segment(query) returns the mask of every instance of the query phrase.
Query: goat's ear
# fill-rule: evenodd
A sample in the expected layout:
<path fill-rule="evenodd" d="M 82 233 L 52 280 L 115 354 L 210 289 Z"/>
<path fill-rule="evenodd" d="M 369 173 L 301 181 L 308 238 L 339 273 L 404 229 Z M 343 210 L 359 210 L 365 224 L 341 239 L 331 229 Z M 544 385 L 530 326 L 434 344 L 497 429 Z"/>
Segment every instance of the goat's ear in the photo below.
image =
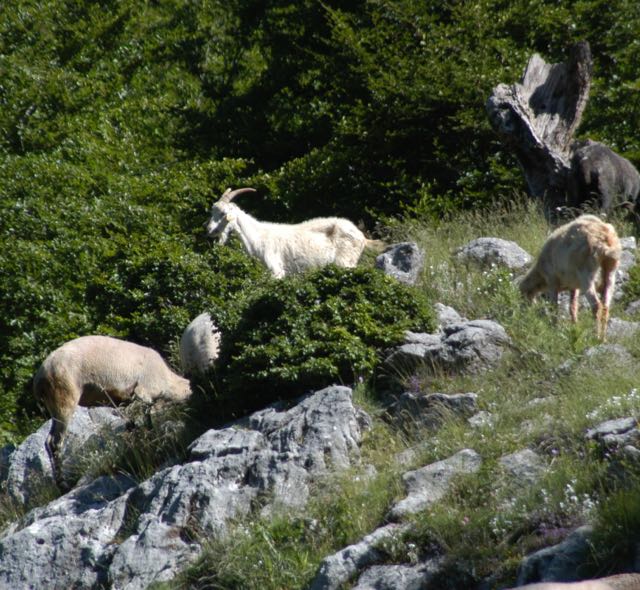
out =
<path fill-rule="evenodd" d="M 225 217 L 226 217 L 226 221 L 230 223 L 235 221 L 236 220 L 236 216 L 235 212 L 228 212 Z"/>

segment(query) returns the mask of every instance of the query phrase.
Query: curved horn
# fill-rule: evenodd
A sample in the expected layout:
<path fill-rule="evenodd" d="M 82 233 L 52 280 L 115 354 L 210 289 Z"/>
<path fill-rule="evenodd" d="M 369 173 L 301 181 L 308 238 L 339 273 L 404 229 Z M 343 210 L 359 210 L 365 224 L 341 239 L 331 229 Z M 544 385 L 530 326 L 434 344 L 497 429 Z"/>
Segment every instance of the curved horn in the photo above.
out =
<path fill-rule="evenodd" d="M 219 201 L 220 202 L 228 203 L 234 198 L 240 194 L 247 192 L 257 192 L 255 188 L 242 188 L 231 191 L 230 187 L 225 191 Z"/>

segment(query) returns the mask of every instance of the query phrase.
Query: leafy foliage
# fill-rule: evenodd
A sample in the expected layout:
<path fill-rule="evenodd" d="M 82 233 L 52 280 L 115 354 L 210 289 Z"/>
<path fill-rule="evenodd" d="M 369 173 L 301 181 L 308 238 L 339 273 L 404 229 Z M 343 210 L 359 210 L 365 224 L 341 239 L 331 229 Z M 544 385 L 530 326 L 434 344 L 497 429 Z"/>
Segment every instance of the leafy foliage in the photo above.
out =
<path fill-rule="evenodd" d="M 235 322 L 225 327 L 219 364 L 223 398 L 244 409 L 279 399 L 287 399 L 335 382 L 354 383 L 358 377 L 369 378 L 378 364 L 381 349 L 400 342 L 406 329 L 429 330 L 435 327 L 432 308 L 420 293 L 373 269 L 346 269 L 330 266 L 290 280 L 271 281 L 246 300 Z"/>

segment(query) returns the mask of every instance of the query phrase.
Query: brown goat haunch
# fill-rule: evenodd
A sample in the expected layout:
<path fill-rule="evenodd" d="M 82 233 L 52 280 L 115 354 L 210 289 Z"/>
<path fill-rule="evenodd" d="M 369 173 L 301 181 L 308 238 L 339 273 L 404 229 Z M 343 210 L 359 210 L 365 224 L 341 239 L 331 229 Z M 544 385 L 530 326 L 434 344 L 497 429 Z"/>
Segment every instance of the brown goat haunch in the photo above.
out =
<path fill-rule="evenodd" d="M 62 443 L 69 423 L 78 405 L 87 406 L 119 404 L 137 398 L 149 402 L 160 399 L 175 401 L 185 401 L 191 394 L 189 381 L 173 372 L 155 350 L 130 342 L 107 336 L 92 335 L 77 338 L 67 342 L 48 355 L 34 376 L 33 385 L 34 394 L 45 406 L 53 421 L 46 445 L 55 472 Z"/>
<path fill-rule="evenodd" d="M 615 285 L 616 271 L 619 265 L 622 250 L 619 238 L 614 227 L 593 215 L 584 215 L 556 229 L 547 239 L 535 263 L 520 281 L 519 287 L 523 295 L 531 299 L 542 292 L 546 292 L 553 303 L 557 305 L 559 291 L 570 290 L 570 312 L 572 321 L 576 322 L 579 302 L 578 296 L 582 290 L 589 303 L 597 320 L 597 334 L 600 339 L 605 339 L 611 301 Z"/>

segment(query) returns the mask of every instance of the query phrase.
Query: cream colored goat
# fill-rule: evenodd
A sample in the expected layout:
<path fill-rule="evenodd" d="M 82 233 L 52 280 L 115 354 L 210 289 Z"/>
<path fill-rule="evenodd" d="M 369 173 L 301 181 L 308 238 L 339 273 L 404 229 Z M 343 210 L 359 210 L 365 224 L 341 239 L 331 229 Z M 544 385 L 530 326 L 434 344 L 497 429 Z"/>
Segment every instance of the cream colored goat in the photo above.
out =
<path fill-rule="evenodd" d="M 615 285 L 616 272 L 621 256 L 621 245 L 615 228 L 593 215 L 584 215 L 556 229 L 547 239 L 535 263 L 522 279 L 519 285 L 521 292 L 532 300 L 540 292 L 546 292 L 550 300 L 557 306 L 559 291 L 570 290 L 570 313 L 572 321 L 576 322 L 579 302 L 579 293 L 583 292 L 589 303 L 596 318 L 598 338 L 605 339 L 611 301 Z"/>
<path fill-rule="evenodd" d="M 333 263 L 342 267 L 355 267 L 365 247 L 380 248 L 382 242 L 367 239 L 361 231 L 349 220 L 335 217 L 323 218 L 315 218 L 295 225 L 263 222 L 256 219 L 230 201 L 241 193 L 256 191 L 251 188 L 243 188 L 232 191 L 228 188 L 220 199 L 212 205 L 210 220 L 207 224 L 207 232 L 210 237 L 219 236 L 220 243 L 225 243 L 231 231 L 235 231 L 239 236 L 247 253 L 261 260 L 273 274 L 277 278 Z"/>
<path fill-rule="evenodd" d="M 189 375 L 196 373 L 206 373 L 213 365 L 219 354 L 221 335 L 208 313 L 202 313 L 195 318 L 185 329 L 180 340 L 179 350 L 182 370 L 184 374 Z"/>
<path fill-rule="evenodd" d="M 61 447 L 69 423 L 78 405 L 87 406 L 116 404 L 138 398 L 146 402 L 162 399 L 183 402 L 191 393 L 189 381 L 174 373 L 155 350 L 126 341 L 106 336 L 92 335 L 77 338 L 66 343 L 48 355 L 36 373 L 33 382 L 34 396 L 43 402 L 53 421 L 46 445 L 55 474 Z"/>

